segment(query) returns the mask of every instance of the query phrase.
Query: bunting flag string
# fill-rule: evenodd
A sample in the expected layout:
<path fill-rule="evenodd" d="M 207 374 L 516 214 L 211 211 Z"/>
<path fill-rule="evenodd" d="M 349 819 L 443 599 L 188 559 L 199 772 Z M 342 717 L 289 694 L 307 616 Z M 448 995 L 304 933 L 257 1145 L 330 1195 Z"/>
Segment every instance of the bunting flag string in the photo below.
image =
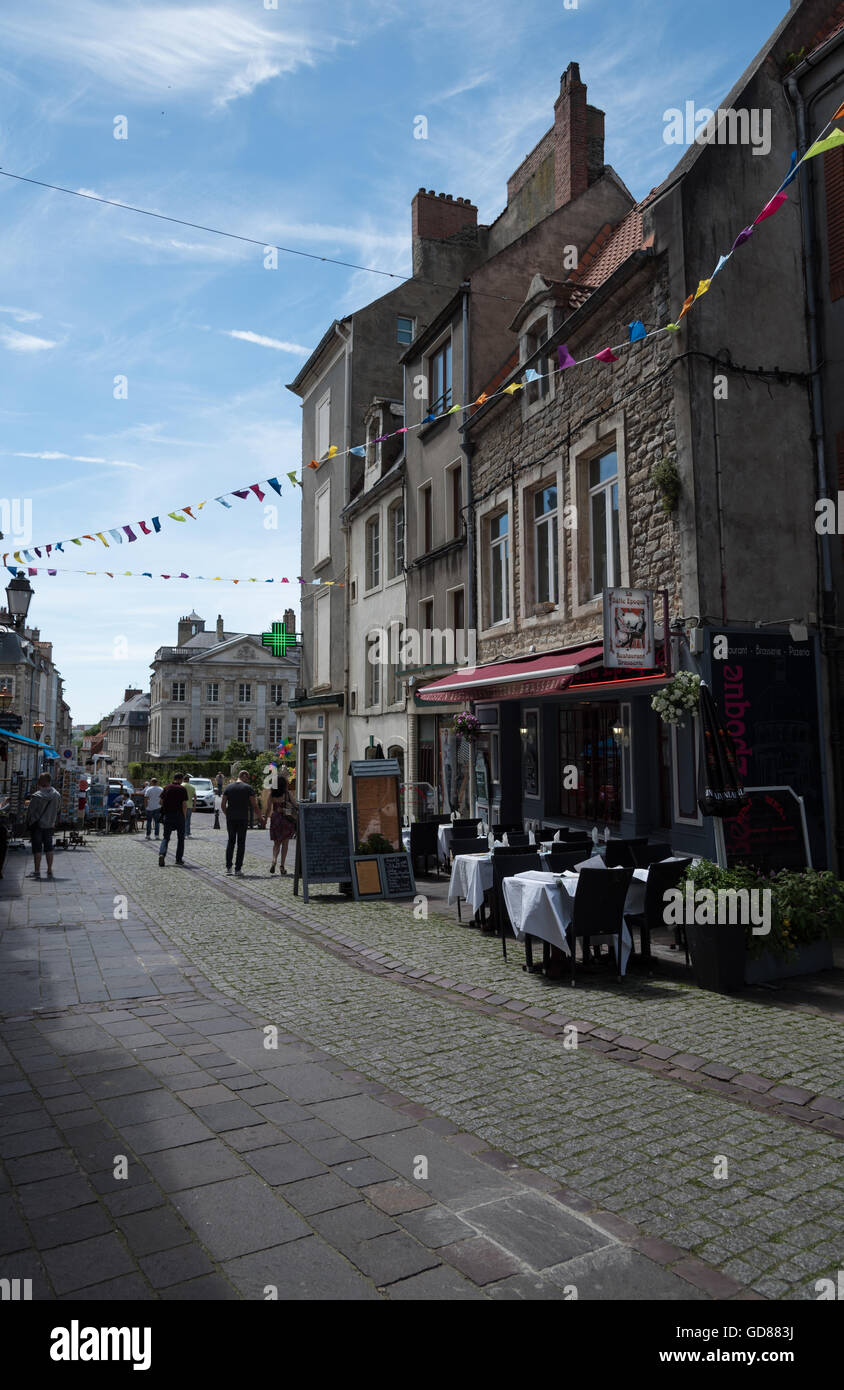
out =
<path fill-rule="evenodd" d="M 844 132 L 833 123 L 844 118 L 843 104 L 799 160 L 795 149 L 792 155 L 789 170 L 780 186 L 764 205 L 755 219 L 738 233 L 727 255 L 722 254 L 710 276 L 699 281 L 696 291 L 687 296 L 676 320 L 649 331 L 640 319 L 629 324 L 625 340 L 580 359 L 575 359 L 565 344 L 556 347 L 558 366 L 543 374 L 533 367 L 526 368 L 521 379 L 493 392 L 485 392 L 467 404 L 455 404 L 437 414 L 431 410 L 418 425 L 401 427 L 373 442 L 382 442 L 421 429 L 428 423 L 509 397 L 534 383 L 594 361 L 609 365 L 619 361 L 618 352 L 635 344 L 648 342 L 664 332 L 679 333 L 681 322 L 700 298 L 707 293 L 713 280 L 741 246 L 751 239 L 757 226 L 776 214 L 788 200 L 785 190 L 794 180 L 804 162 L 844 145 Z M 19 572 L 7 563 L 10 555 L 31 574 L 37 574 L 33 553 L 40 561 L 42 548 L 48 558 L 53 550 L 63 554 L 65 544 L 82 547 L 83 539 L 110 549 L 109 536 L 114 545 L 136 542 L 140 538 L 130 523 L 93 533 L 2 554 L 2 565 L 15 574 Z M 231 496 L 243 501 L 254 495 L 260 502 L 266 497 L 260 482 L 230 490 L 212 499 L 226 509 L 232 509 Z M 362 444 L 342 451 L 335 445 L 330 445 L 323 459 L 309 461 L 308 468 L 318 470 L 325 461 L 346 456 L 366 457 L 366 448 Z M 207 501 L 168 510 L 166 515 L 175 522 L 186 524 L 189 519 L 195 521 Z M 157 534 L 163 529 L 160 514 L 151 518 L 152 531 L 145 520 L 134 523 L 143 537 Z M 299 579 L 233 579 L 229 582 L 332 583 L 327 581 Z M 61 570 L 49 568 L 46 574 L 70 573 L 105 574 L 112 578 L 115 572 Z M 282 496 L 278 478 L 263 479 L 263 484 Z M 295 469 L 286 474 L 293 486 L 302 486 Z M 182 573 L 176 575 L 160 575 L 163 579 L 192 577 Z M 151 572 L 143 571 L 140 576 L 152 578 Z M 213 576 L 213 582 L 222 581 L 222 576 Z M 128 570 L 121 573 L 128 576 L 136 573 Z"/>
<path fill-rule="evenodd" d="M 165 580 L 190 580 L 194 582 L 268 583 L 297 584 L 304 586 L 345 587 L 344 582 L 321 579 L 308 580 L 300 576 L 292 577 L 273 577 L 269 578 L 191 575 L 185 572 L 162 573 L 156 574 L 149 571 L 106 571 L 60 567 L 28 566 L 19 567 L 6 564 L 5 568 L 13 577 L 31 577 L 42 575 L 53 577 L 64 574 L 105 575 L 111 579 L 123 577 L 144 577 L 150 579 L 159 578 Z"/>
<path fill-rule="evenodd" d="M 844 131 L 836 128 L 827 133 L 836 121 L 844 118 L 844 106 L 842 104 L 799 161 L 796 150 L 792 153 L 789 171 L 779 188 L 765 204 L 756 218 L 739 232 L 727 254 L 722 254 L 710 276 L 699 281 L 696 291 L 687 296 L 676 320 L 649 331 L 640 319 L 629 324 L 627 340 L 580 359 L 575 359 L 566 344 L 556 346 L 558 366 L 543 374 L 533 367 L 526 368 L 521 379 L 493 392 L 484 392 L 475 400 L 464 404 L 456 404 L 437 415 L 430 411 L 419 424 L 402 428 L 372 441 L 378 443 L 421 428 L 430 423 L 461 411 L 467 411 L 508 396 L 512 398 L 519 391 L 532 384 L 594 361 L 609 365 L 618 361 L 618 350 L 648 341 L 665 332 L 679 333 L 681 322 L 700 298 L 709 291 L 712 281 L 721 271 L 736 251 L 752 237 L 757 225 L 775 215 L 788 199 L 785 189 L 796 177 L 803 162 L 844 144 Z M 331 446 L 322 460 L 311 460 L 307 467 L 317 470 L 330 458 L 343 455 L 336 446 Z M 365 459 L 366 447 L 359 445 L 350 448 L 344 452 Z"/>
<path fill-rule="evenodd" d="M 100 542 L 107 550 L 113 545 L 135 542 L 141 538 L 130 523 L 118 527 L 106 528 L 93 534 L 85 533 L 78 537 L 4 553 L 2 557 L 2 564 L 8 568 L 7 562 L 10 556 L 20 564 L 31 564 L 33 560 L 32 550 L 40 560 L 42 548 L 50 556 L 52 549 L 63 553 L 64 544 L 82 547 L 83 541 Z M 226 498 L 233 497 L 244 500 L 254 495 L 260 503 L 266 496 L 263 487 L 270 487 L 281 497 L 282 488 L 278 478 L 272 477 L 244 488 L 233 489 L 213 499 L 225 508 L 230 510 L 233 504 Z M 179 523 L 187 524 L 188 519 L 195 521 L 207 502 L 203 501 L 167 511 L 166 516 Z M 149 524 L 144 520 L 134 523 L 143 536 L 158 535 L 162 529 L 161 515 L 151 516 Z M 295 486 L 302 486 L 294 471 L 287 475 Z"/>

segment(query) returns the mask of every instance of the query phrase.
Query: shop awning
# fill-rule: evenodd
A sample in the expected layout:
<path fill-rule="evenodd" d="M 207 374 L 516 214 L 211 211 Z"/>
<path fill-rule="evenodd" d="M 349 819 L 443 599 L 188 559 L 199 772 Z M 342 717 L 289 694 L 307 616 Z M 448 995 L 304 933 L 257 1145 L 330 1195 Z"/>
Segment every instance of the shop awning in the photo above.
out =
<path fill-rule="evenodd" d="M 591 645 L 520 660 L 492 664 L 472 669 L 464 668 L 421 688 L 417 693 L 421 700 L 431 702 L 495 701 L 552 694 L 565 689 L 576 675 L 603 663 L 603 645 Z"/>
<path fill-rule="evenodd" d="M 52 746 L 2 728 L 0 728 L 0 742 L 7 740 L 11 740 L 42 749 L 45 754 L 49 757 L 58 758 L 59 755 Z"/>

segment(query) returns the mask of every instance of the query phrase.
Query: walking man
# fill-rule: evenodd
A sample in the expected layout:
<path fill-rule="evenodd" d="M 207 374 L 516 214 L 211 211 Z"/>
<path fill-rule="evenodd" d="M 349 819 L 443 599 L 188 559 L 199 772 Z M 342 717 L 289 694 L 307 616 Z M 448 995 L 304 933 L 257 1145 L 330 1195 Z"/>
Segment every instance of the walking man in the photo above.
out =
<path fill-rule="evenodd" d="M 163 790 L 154 775 L 144 789 L 144 797 L 146 816 L 146 838 L 150 838 L 153 825 L 156 839 L 159 835 L 161 800 Z"/>
<path fill-rule="evenodd" d="M 228 836 L 226 852 L 226 875 L 232 874 L 232 863 L 236 844 L 235 876 L 242 876 L 242 867 L 245 851 L 246 835 L 251 816 L 259 817 L 262 829 L 265 821 L 260 816 L 255 794 L 249 783 L 249 774 L 244 770 L 239 773 L 238 779 L 225 787 L 221 802 L 221 810 L 226 815 Z"/>
<path fill-rule="evenodd" d="M 218 795 L 222 796 L 224 781 L 222 772 L 218 772 L 216 779 L 216 790 Z"/>
<path fill-rule="evenodd" d="M 45 853 L 47 865 L 47 879 L 53 879 L 53 833 L 61 803 L 61 796 L 52 786 L 50 774 L 42 773 L 38 779 L 37 789 L 31 798 L 27 810 L 26 823 L 29 828 L 34 859 L 34 870 L 30 877 L 40 880 L 40 867 L 42 848 Z"/>
<path fill-rule="evenodd" d="M 190 837 L 191 833 L 190 826 L 196 798 L 196 789 L 189 777 L 186 777 L 183 784 L 187 797 L 187 801 L 185 813 L 185 833 L 186 837 Z"/>
<path fill-rule="evenodd" d="M 182 774 L 176 772 L 171 783 L 163 789 L 161 797 L 161 810 L 163 818 L 163 836 L 159 849 L 159 866 L 165 866 L 167 851 L 171 834 L 175 831 L 177 838 L 177 844 L 175 861 L 178 866 L 183 862 L 185 831 L 185 809 L 188 796 L 182 784 Z"/>

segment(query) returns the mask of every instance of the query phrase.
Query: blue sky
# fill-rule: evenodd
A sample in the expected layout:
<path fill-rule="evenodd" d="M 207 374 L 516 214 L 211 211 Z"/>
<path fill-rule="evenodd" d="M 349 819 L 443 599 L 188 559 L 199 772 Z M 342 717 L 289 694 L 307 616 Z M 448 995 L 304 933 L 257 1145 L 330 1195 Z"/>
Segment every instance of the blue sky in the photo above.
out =
<path fill-rule="evenodd" d="M 418 7 L 381 0 L 322 0 L 317 7 L 259 0 L 225 0 L 221 4 L 4 0 L 0 23 L 0 168 L 241 234 L 400 273 L 409 271 L 410 200 L 420 185 L 471 198 L 487 223 L 504 207 L 507 177 L 551 123 L 562 70 L 577 60 L 592 103 L 606 110 L 606 158 L 638 197 L 659 181 L 683 151 L 663 142 L 663 112 L 688 101 L 715 108 L 787 10 L 786 0 L 712 0 L 705 6 L 642 0 L 588 0 L 520 5 L 494 0 L 428 0 Z M 379 277 L 282 254 L 277 271 L 265 270 L 260 249 L 0 178 L 0 495 L 31 499 L 33 544 L 136 521 L 300 466 L 298 402 L 285 388 L 334 318 L 392 287 Z M 67 575 L 38 578 L 30 618 L 53 643 L 75 720 L 92 721 L 120 700 L 125 685 L 147 686 L 153 650 L 175 639 L 177 618 L 194 608 L 211 623 L 221 611 L 228 629 L 262 631 L 298 588 Z M 298 499 L 287 487 L 272 530 L 258 502 L 206 509 L 196 524 L 169 524 L 160 536 L 119 550 L 76 550 L 74 564 L 235 576 L 296 577 L 300 568 Z M 412 138 L 416 115 L 428 117 L 428 139 Z M 128 377 L 128 399 L 114 400 L 113 380 Z M 128 139 L 113 138 L 117 116 L 126 117 Z"/>

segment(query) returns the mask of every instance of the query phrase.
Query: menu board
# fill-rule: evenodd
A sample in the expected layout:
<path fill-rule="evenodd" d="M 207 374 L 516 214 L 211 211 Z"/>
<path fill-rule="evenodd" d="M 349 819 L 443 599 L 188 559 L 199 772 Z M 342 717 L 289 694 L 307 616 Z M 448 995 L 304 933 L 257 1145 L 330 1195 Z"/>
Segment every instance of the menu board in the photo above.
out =
<path fill-rule="evenodd" d="M 356 846 L 376 835 L 384 837 L 398 852 L 401 848 L 399 802 L 400 769 L 396 759 L 354 760 L 350 766 L 352 781 Z"/>
<path fill-rule="evenodd" d="M 380 861 L 378 856 L 357 856 L 354 861 L 356 896 L 360 898 L 379 898 L 383 896 L 383 887 L 379 865 Z"/>
<path fill-rule="evenodd" d="M 382 859 L 385 897 L 390 898 L 415 897 L 416 887 L 410 857 L 407 853 L 383 854 Z"/>
<path fill-rule="evenodd" d="M 781 869 L 801 869 L 811 866 L 801 800 L 787 787 L 746 789 L 750 800 L 736 816 L 722 820 L 727 867 L 746 865 L 766 874 Z"/>
<path fill-rule="evenodd" d="M 349 803 L 326 803 L 310 802 L 299 804 L 299 821 L 293 891 L 297 895 L 300 878 L 302 883 L 304 901 L 308 902 L 309 885 L 316 883 L 345 883 L 351 881 L 356 898 L 357 886 L 352 873 L 351 860 L 354 851 L 351 810 Z"/>

